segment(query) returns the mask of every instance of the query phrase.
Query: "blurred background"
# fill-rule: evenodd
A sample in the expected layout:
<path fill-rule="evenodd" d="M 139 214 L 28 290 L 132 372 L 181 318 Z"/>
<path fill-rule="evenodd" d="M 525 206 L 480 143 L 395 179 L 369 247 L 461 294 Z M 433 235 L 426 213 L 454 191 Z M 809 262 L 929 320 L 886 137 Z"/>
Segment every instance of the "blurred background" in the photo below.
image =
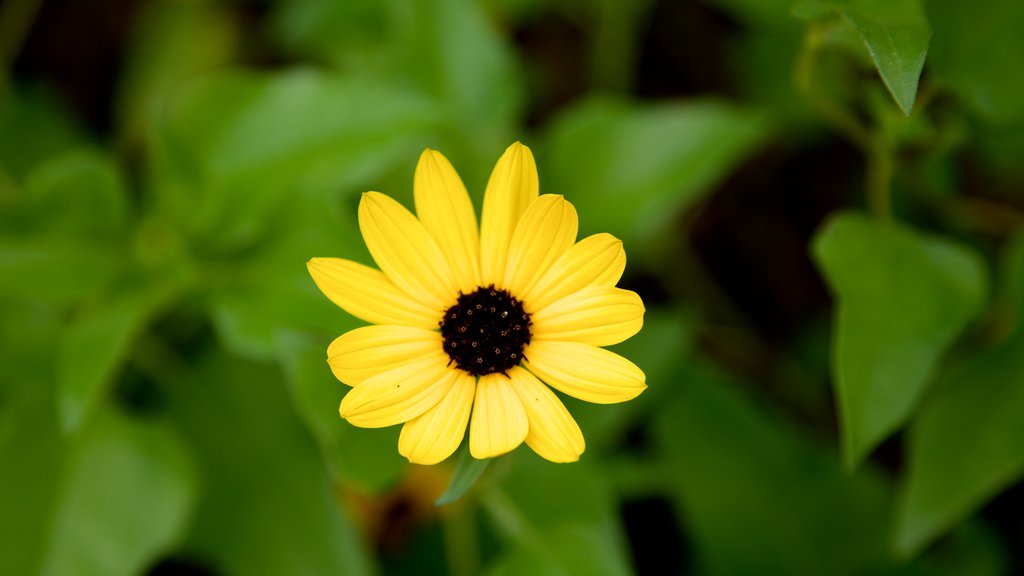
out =
<path fill-rule="evenodd" d="M 1024 574 L 1024 83 L 1024 3 L 1008 0 L 974 3 L 932 0 L 595 0 L 388 0 L 5 0 L 0 6 L 0 575 L 641 574 Z M 563 193 L 580 211 L 581 235 L 608 231 L 623 239 L 630 262 L 622 285 L 641 293 L 648 309 L 644 331 L 615 349 L 644 368 L 650 388 L 634 402 L 604 407 L 566 400 L 588 441 L 579 464 L 547 464 L 524 447 L 494 462 L 471 492 L 452 506 L 434 507 L 455 466 L 411 467 L 397 453 L 398 429 L 357 430 L 336 415 L 344 388 L 324 363 L 328 342 L 359 324 L 318 293 L 304 267 L 311 256 L 345 257 L 371 263 L 354 222 L 360 192 L 378 189 L 411 206 L 413 167 L 424 146 L 441 150 L 460 172 L 478 207 L 489 172 L 502 150 L 519 139 L 536 152 L 542 193 Z"/>

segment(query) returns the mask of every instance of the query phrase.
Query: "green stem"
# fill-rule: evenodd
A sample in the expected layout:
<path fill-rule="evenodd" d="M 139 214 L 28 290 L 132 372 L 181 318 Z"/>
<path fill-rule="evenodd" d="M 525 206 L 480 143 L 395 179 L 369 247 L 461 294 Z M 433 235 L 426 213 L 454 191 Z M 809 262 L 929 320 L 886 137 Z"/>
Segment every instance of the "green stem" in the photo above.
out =
<path fill-rule="evenodd" d="M 875 216 L 884 221 L 892 219 L 891 194 L 891 188 L 894 166 L 894 149 L 883 135 L 879 134 L 873 139 L 871 147 L 868 152 L 866 183 L 866 196 L 868 207 Z"/>
<path fill-rule="evenodd" d="M 471 576 L 480 573 L 481 565 L 475 518 L 476 507 L 467 503 L 448 507 L 443 518 L 444 549 L 449 573 L 453 576 Z"/>
<path fill-rule="evenodd" d="M 868 150 L 872 139 L 870 132 L 853 113 L 818 90 L 814 79 L 819 51 L 827 29 L 821 23 L 814 21 L 808 27 L 796 63 L 794 80 L 798 91 L 828 124 L 845 135 L 852 142 L 863 150 Z"/>
<path fill-rule="evenodd" d="M 14 62 L 37 14 L 44 0 L 7 0 L 0 5 L 0 95 L 4 94 L 7 90 L 10 74 L 10 69 Z"/>

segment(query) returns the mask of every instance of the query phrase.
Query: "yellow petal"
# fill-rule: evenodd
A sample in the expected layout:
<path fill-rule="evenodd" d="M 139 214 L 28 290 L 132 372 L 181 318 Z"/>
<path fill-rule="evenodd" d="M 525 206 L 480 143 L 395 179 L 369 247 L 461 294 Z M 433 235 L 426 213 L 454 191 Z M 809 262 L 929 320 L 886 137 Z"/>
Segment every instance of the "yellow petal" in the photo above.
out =
<path fill-rule="evenodd" d="M 328 363 L 335 376 L 344 383 L 354 386 L 375 375 L 427 357 L 436 357 L 437 351 L 443 350 L 440 332 L 413 327 L 381 325 L 363 327 L 352 330 L 335 339 L 328 348 Z"/>
<path fill-rule="evenodd" d="M 607 286 L 614 286 L 620 279 L 625 267 L 626 257 L 621 241 L 609 234 L 601 233 L 585 238 L 568 249 L 532 287 L 522 293 L 521 299 L 527 312 L 533 313 L 553 302 L 590 285 Z"/>
<path fill-rule="evenodd" d="M 399 203 L 387 196 L 376 192 L 363 193 L 359 208 L 359 225 L 368 249 L 380 268 L 394 284 L 412 298 L 440 312 L 454 303 L 459 291 L 448 263 L 436 242 L 417 219 Z"/>
<path fill-rule="evenodd" d="M 443 461 L 455 451 L 462 441 L 468 424 L 475 392 L 476 378 L 459 370 L 457 378 L 445 397 L 435 406 L 420 416 L 407 422 L 402 429 L 398 446 L 399 453 L 409 459 L 412 463 L 430 465 Z"/>
<path fill-rule="evenodd" d="M 491 374 L 479 377 L 470 428 L 470 452 L 473 457 L 479 459 L 492 458 L 511 451 L 523 442 L 528 432 L 528 420 L 522 403 L 506 376 L 499 374 Z"/>
<path fill-rule="evenodd" d="M 526 368 L 546 383 L 564 393 L 585 401 L 604 404 L 622 402 L 634 398 L 646 388 L 644 373 L 633 363 L 614 353 L 591 345 L 571 342 L 535 340 L 526 349 Z"/>
<path fill-rule="evenodd" d="M 313 258 L 306 264 L 311 276 L 318 287 L 330 300 L 350 314 L 370 323 L 414 326 L 424 328 L 436 328 L 441 316 L 439 312 L 413 299 L 397 288 L 381 271 L 348 260 L 334 258 Z"/>
<path fill-rule="evenodd" d="M 480 236 L 481 248 L 481 280 L 483 285 L 501 283 L 505 271 L 509 244 L 520 217 L 538 196 L 539 186 L 535 162 L 531 150 L 517 142 L 508 147 L 496 164 L 486 188 L 482 211 Z"/>
<path fill-rule="evenodd" d="M 511 383 L 522 402 L 528 418 L 529 428 L 525 441 L 538 455 L 552 462 L 576 462 L 585 449 L 585 442 L 581 430 L 564 405 L 551 390 L 525 369 L 515 366 L 509 372 Z"/>
<path fill-rule="evenodd" d="M 578 227 L 578 220 L 575 208 L 560 195 L 543 195 L 531 204 L 520 220 L 512 237 L 509 248 L 508 259 L 503 285 L 514 295 L 525 294 L 549 268 L 558 259 L 575 243 Z"/>
<path fill-rule="evenodd" d="M 440 353 L 430 357 L 409 363 L 371 377 L 350 390 L 343 399 L 339 408 L 340 415 L 356 426 L 373 428 L 389 426 L 409 421 L 433 407 L 446 395 L 458 375 L 456 371 L 446 367 L 447 355 Z"/>
<path fill-rule="evenodd" d="M 422 153 L 415 172 L 414 189 L 416 212 L 423 225 L 434 238 L 447 259 L 459 289 L 468 294 L 480 285 L 478 228 L 474 208 L 464 185 L 449 161 L 439 152 L 428 149 Z"/>
<path fill-rule="evenodd" d="M 635 335 L 643 325 L 644 305 L 636 293 L 618 288 L 605 286 L 590 286 L 550 304 L 532 315 L 532 338 L 538 340 L 557 340 L 577 342 L 599 346 L 607 346 L 619 343 Z"/>

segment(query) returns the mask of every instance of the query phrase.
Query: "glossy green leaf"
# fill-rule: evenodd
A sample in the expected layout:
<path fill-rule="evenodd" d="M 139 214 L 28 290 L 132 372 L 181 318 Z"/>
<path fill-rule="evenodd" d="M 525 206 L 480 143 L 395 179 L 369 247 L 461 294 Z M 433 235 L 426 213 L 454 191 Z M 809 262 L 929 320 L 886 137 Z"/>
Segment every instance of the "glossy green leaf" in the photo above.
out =
<path fill-rule="evenodd" d="M 156 148 L 159 153 L 156 174 L 162 210 L 189 228 L 189 235 L 208 239 L 206 250 L 246 247 L 260 240 L 275 223 L 279 211 L 298 196 L 364 191 L 363 184 L 417 155 L 426 144 L 426 134 L 435 121 L 434 109 L 424 98 L 375 82 L 305 69 L 297 69 L 270 74 L 234 72 L 209 76 L 180 91 L 169 108 Z"/>
<path fill-rule="evenodd" d="M 1024 289 L 1024 235 L 1018 237 L 1007 266 L 1007 294 L 1011 300 L 1007 318 L 1016 324 L 1015 332 L 1002 344 L 963 361 L 946 372 L 911 427 L 907 473 L 898 515 L 895 545 L 903 553 L 912 554 L 958 523 L 1002 490 L 1024 476 L 1024 417 L 1024 322 Z"/>
<path fill-rule="evenodd" d="M 100 406 L 113 382 L 119 366 L 130 349 L 133 340 L 145 327 L 150 320 L 174 295 L 176 288 L 169 285 L 121 286 L 80 309 L 62 335 L 56 351 L 57 399 L 62 426 L 67 431 L 76 431 Z"/>
<path fill-rule="evenodd" d="M 863 41 L 882 79 L 896 102 L 908 117 L 911 113 L 916 97 L 919 80 L 928 51 L 931 30 L 922 5 L 922 0 L 814 0 L 800 4 L 798 11 L 806 15 L 814 15 L 830 11 L 838 12 L 852 24 Z"/>
<path fill-rule="evenodd" d="M 844 463 L 852 469 L 879 443 L 905 423 L 915 409 L 942 354 L 981 309 L 986 297 L 986 274 L 982 262 L 974 253 L 958 244 L 895 224 L 875 221 L 851 212 L 834 217 L 818 234 L 814 242 L 814 256 L 837 302 L 833 335 L 833 377 L 840 422 Z"/>
<path fill-rule="evenodd" d="M 479 459 L 473 458 L 465 444 L 460 451 L 455 468 L 448 486 L 443 494 L 435 500 L 435 506 L 443 506 L 454 503 L 463 497 L 468 491 L 474 487 L 493 459 Z"/>
<path fill-rule="evenodd" d="M 675 393 L 655 418 L 655 435 L 661 460 L 657 470 L 661 473 L 662 489 L 671 497 L 692 541 L 697 574 L 853 575 L 858 574 L 957 574 L 957 566 L 974 566 L 978 573 L 999 574 L 998 545 L 989 539 L 945 550 L 938 558 L 926 557 L 910 565 L 892 557 L 886 539 L 890 517 L 889 487 L 882 476 L 867 468 L 854 475 L 844 474 L 833 454 L 766 406 L 763 401 L 743 393 L 731 379 L 698 362 L 689 362 L 677 372 Z"/>
<path fill-rule="evenodd" d="M 206 353 L 192 363 L 191 370 L 165 387 L 171 414 L 196 453 L 204 488 L 191 531 L 183 546 L 183 556 L 202 558 L 224 576 L 296 576 L 368 574 L 371 570 L 367 554 L 329 481 L 316 447 L 294 412 L 283 380 L 273 365 L 243 362 L 215 351 Z"/>
<path fill-rule="evenodd" d="M 610 232 L 627 242 L 648 236 L 665 225 L 675 215 L 705 194 L 761 142 L 768 128 L 764 118 L 751 112 L 717 102 L 695 102 L 640 106 L 614 101 L 591 100 L 577 105 L 556 121 L 544 145 L 545 155 L 540 159 L 542 191 L 564 194 L 580 209 L 582 231 Z"/>
<path fill-rule="evenodd" d="M 56 576 L 95 575 L 115 576 L 136 574 L 161 554 L 169 550 L 183 534 L 196 493 L 194 472 L 188 452 L 177 436 L 164 425 L 134 419 L 109 411 L 100 415 L 82 437 L 81 444 L 70 455 L 61 492 L 56 499 L 51 531 L 40 574 Z"/>
<path fill-rule="evenodd" d="M 317 442 L 333 481 L 372 493 L 380 493 L 395 485 L 407 468 L 407 462 L 397 451 L 399 428 L 371 429 L 356 428 L 340 417 L 338 408 L 343 397 L 350 388 L 335 378 L 326 362 L 329 339 L 321 339 L 294 332 L 278 331 L 276 339 L 277 358 L 283 367 L 292 401 L 299 416 Z M 350 328 L 342 329 L 339 324 L 339 333 Z"/>

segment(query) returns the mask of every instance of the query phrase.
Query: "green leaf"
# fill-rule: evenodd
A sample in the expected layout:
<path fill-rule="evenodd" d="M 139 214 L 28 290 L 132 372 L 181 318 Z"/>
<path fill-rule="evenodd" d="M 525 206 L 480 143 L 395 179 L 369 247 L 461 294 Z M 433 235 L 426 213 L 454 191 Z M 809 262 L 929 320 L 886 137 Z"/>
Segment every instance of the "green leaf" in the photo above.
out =
<path fill-rule="evenodd" d="M 936 31 L 928 67 L 944 88 L 957 95 L 992 124 L 1024 123 L 1024 108 L 1020 104 L 1024 99 L 1024 76 L 1009 72 L 1018 69 L 1020 61 L 1024 61 L 1024 36 L 1018 32 L 1024 27 L 1024 5 L 1015 0 L 991 0 L 981 3 L 955 2 L 926 2 L 928 17 Z"/>
<path fill-rule="evenodd" d="M 484 459 L 480 460 L 473 458 L 465 444 L 459 456 L 449 484 L 444 493 L 434 501 L 436 506 L 443 506 L 454 503 L 463 497 L 477 482 L 490 463 L 492 459 Z"/>
<path fill-rule="evenodd" d="M 508 546 L 486 572 L 491 575 L 538 574 L 580 574 L 617 576 L 631 573 L 625 539 L 619 522 L 613 494 L 606 478 L 599 469 L 582 462 L 569 465 L 556 465 L 542 459 L 531 452 L 521 450 L 516 453 L 512 468 L 499 484 L 481 491 L 480 499 Z"/>
<path fill-rule="evenodd" d="M 397 452 L 398 428 L 372 429 L 356 428 L 341 418 L 337 410 L 342 398 L 349 388 L 334 377 L 326 361 L 327 340 L 314 338 L 299 333 L 279 331 L 276 339 L 277 357 L 284 369 L 292 401 L 301 419 L 316 440 L 334 482 L 346 484 L 371 493 L 378 493 L 394 486 L 408 467 L 406 461 Z"/>
<path fill-rule="evenodd" d="M 0 239 L 0 275 L 4 280 L 0 285 L 0 297 L 21 301 L 60 304 L 72 304 L 95 292 L 113 276 L 118 264 L 116 256 L 107 250 L 77 239 L 54 239 L 44 238 Z"/>
<path fill-rule="evenodd" d="M 834 217 L 814 239 L 814 256 L 837 302 L 833 335 L 833 375 L 841 428 L 843 458 L 848 468 L 853 469 L 876 445 L 900 427 L 913 414 L 940 357 L 984 304 L 987 290 L 984 264 L 969 249 L 944 239 L 923 234 L 897 224 L 874 221 L 852 212 Z"/>
<path fill-rule="evenodd" d="M 581 217 L 581 231 L 611 232 L 628 244 L 635 239 L 648 237 L 669 222 L 675 215 L 705 194 L 761 142 L 766 134 L 767 125 L 761 116 L 717 102 L 693 102 L 640 106 L 622 102 L 591 100 L 577 105 L 556 121 L 545 142 L 545 154 L 540 161 L 542 189 L 563 194 L 578 207 Z"/>
<path fill-rule="evenodd" d="M 913 108 L 920 77 L 928 50 L 931 31 L 920 0 L 812 0 L 801 4 L 797 10 L 808 16 L 830 11 L 838 12 L 850 22 L 859 34 L 887 88 L 905 115 L 909 116 Z"/>
<path fill-rule="evenodd" d="M 329 256 L 370 262 L 355 220 L 355 206 L 339 208 L 329 198 L 300 196 L 277 213 L 276 224 L 263 245 L 247 254 L 247 259 L 236 264 L 224 285 L 210 292 L 208 306 L 219 336 L 228 348 L 234 352 L 253 359 L 270 360 L 277 354 L 276 337 L 280 330 L 336 335 L 362 324 L 335 305 L 317 289 L 306 268 L 307 261 L 314 257 Z"/>
<path fill-rule="evenodd" d="M 158 154 L 156 176 L 162 211 L 187 227 L 191 236 L 206 239 L 206 250 L 234 250 L 257 243 L 275 222 L 279 212 L 297 197 L 361 191 L 364 183 L 417 156 L 426 142 L 426 135 L 436 118 L 428 100 L 375 82 L 309 70 L 298 69 L 270 74 L 234 72 L 209 76 L 184 88 L 170 106 L 156 147 Z"/>
<path fill-rule="evenodd" d="M 81 145 L 85 140 L 85 135 L 74 119 L 62 105 L 57 94 L 37 87 L 12 86 L 0 100 L 0 185 L 6 172 L 15 182 L 19 181 L 39 162 L 53 155 Z"/>
<path fill-rule="evenodd" d="M 425 93 L 433 97 L 445 116 L 443 151 L 460 171 L 461 176 L 471 190 L 481 190 L 500 151 L 517 139 L 524 98 L 524 79 L 515 63 L 514 52 L 505 39 L 507 35 L 498 31 L 484 4 L 465 0 L 426 0 L 406 5 L 406 10 L 391 10 L 390 37 L 397 49 L 402 75 L 408 77 Z"/>
<path fill-rule="evenodd" d="M 182 535 L 195 502 L 196 484 L 191 456 L 172 429 L 160 422 L 145 422 L 110 409 L 100 413 L 73 442 L 59 432 L 52 382 L 40 379 L 38 370 L 35 377 L 21 378 L 4 396 L 11 408 L 0 421 L 0 460 L 14 464 L 1 467 L 0 471 L 0 573 L 6 574 L 78 576 L 127 576 L 142 573 L 155 559 L 169 551 Z"/>
<path fill-rule="evenodd" d="M 1024 477 L 1024 417 L 1024 327 L 1024 289 L 1024 235 L 1019 235 L 1006 267 L 1008 294 L 1013 299 L 1009 317 L 1016 325 L 1015 332 L 1002 344 L 963 361 L 946 372 L 911 427 L 908 454 L 908 468 L 901 498 L 894 537 L 897 549 L 906 554 L 913 554 L 966 517 L 1005 488 Z"/>
<path fill-rule="evenodd" d="M 91 240 L 95 238 L 112 239 L 122 236 L 127 217 L 126 195 L 123 182 L 113 159 L 95 150 L 80 148 L 53 157 L 39 164 L 25 178 L 25 200 L 34 233 L 45 230 L 52 235 L 65 235 Z"/>
<path fill-rule="evenodd" d="M 132 342 L 156 313 L 171 300 L 177 288 L 168 284 L 120 286 L 113 291 L 88 304 L 73 318 L 61 337 L 56 351 L 57 397 L 61 422 L 65 431 L 77 431 L 101 404 L 114 380 L 118 368 L 131 346 Z"/>
<path fill-rule="evenodd" d="M 125 61 L 122 65 L 117 92 L 117 101 L 114 107 L 121 144 L 133 143 L 157 123 L 170 95 L 183 83 L 193 76 L 216 69 L 228 62 L 237 48 L 239 21 L 228 12 L 225 6 L 209 2 L 178 2 L 171 0 L 159 0 L 141 5 L 130 30 L 129 45 L 124 49 Z"/>
<path fill-rule="evenodd" d="M 730 378 L 696 360 L 682 364 L 674 380 L 676 391 L 653 420 L 659 459 L 651 474 L 658 473 L 664 490 L 672 500 L 692 542 L 698 574 L 785 574 L 790 576 L 878 574 L 957 574 L 957 566 L 976 566 L 979 573 L 998 574 L 998 544 L 991 539 L 943 550 L 937 558 L 927 557 L 908 565 L 892 558 L 886 539 L 890 516 L 890 490 L 883 476 L 867 467 L 855 475 L 844 474 L 830 451 L 766 407 L 764 400 L 744 393 Z"/>
<path fill-rule="evenodd" d="M 277 576 L 281 575 L 370 574 L 370 560 L 326 475 L 315 445 L 294 413 L 283 380 L 273 365 L 243 362 L 214 350 L 193 361 L 189 372 L 166 386 L 170 413 L 194 449 L 204 484 L 202 499 L 181 554 L 202 559 L 226 576 Z"/>
<path fill-rule="evenodd" d="M 61 494 L 57 498 L 51 533 L 40 574 L 68 576 L 83 575 L 128 576 L 138 573 L 162 553 L 166 552 L 182 536 L 195 496 L 194 470 L 186 448 L 166 426 L 135 420 L 108 410 L 99 416 L 70 456 Z"/>

